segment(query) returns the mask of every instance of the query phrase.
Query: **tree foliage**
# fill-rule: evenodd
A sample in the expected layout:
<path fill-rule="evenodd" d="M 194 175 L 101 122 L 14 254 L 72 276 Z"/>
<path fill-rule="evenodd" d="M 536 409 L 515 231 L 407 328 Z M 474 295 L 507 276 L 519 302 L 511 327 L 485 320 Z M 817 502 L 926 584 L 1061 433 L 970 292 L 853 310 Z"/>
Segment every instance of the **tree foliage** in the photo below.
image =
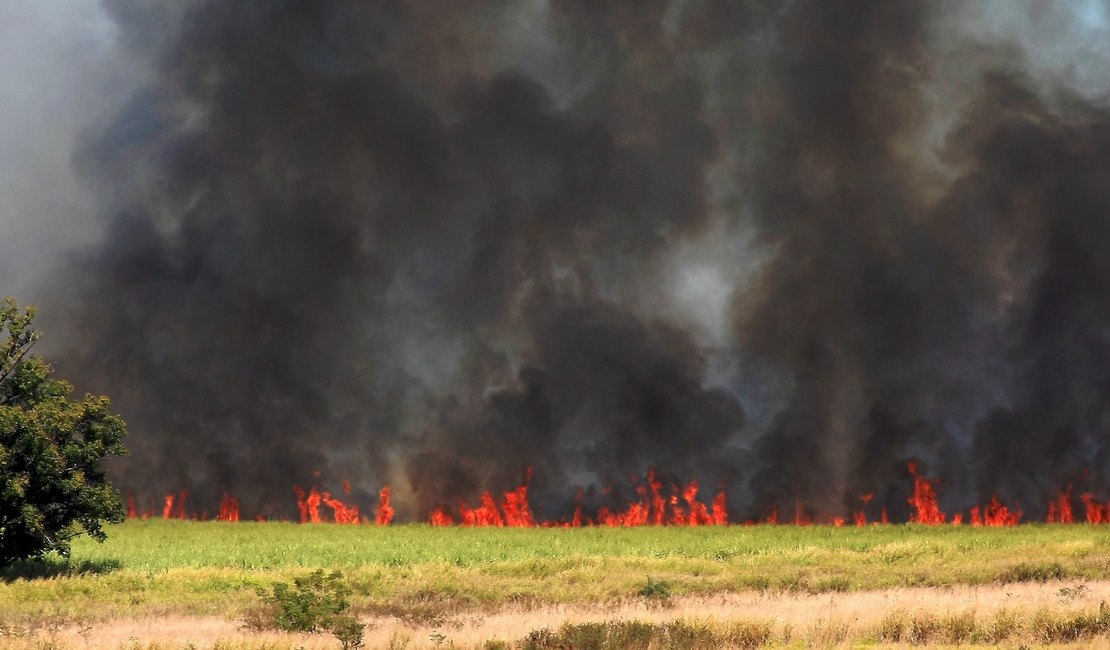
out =
<path fill-rule="evenodd" d="M 101 462 L 108 456 L 124 454 L 125 423 L 111 412 L 108 398 L 87 395 L 80 401 L 70 399 L 73 387 L 67 382 L 52 378 L 52 369 L 43 359 L 29 353 L 41 334 L 30 327 L 36 311 L 31 307 L 22 310 L 12 298 L 0 299 L 0 566 L 53 551 L 68 556 L 70 541 L 83 531 L 96 539 L 104 540 L 102 523 L 123 521 L 122 499 L 109 483 Z"/>

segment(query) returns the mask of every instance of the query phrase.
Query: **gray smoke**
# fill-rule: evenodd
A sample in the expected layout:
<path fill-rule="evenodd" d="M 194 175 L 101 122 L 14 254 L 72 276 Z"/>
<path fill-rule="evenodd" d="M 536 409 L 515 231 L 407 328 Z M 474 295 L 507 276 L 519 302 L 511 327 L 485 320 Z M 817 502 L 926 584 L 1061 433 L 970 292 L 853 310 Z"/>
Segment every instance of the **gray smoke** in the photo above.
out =
<path fill-rule="evenodd" d="M 866 492 L 904 520 L 910 460 L 943 479 L 944 507 L 959 508 L 998 493 L 1036 515 L 1057 489 L 1106 490 L 1110 466 L 1110 262 L 1110 146 L 1105 6 L 996 3 L 651 0 L 636 2 L 195 1 L 178 3 L 112 0 L 104 4 L 118 27 L 117 56 L 134 67 L 134 90 L 107 124 L 90 121 L 74 158 L 81 177 L 94 189 L 105 235 L 51 275 L 50 310 L 66 314 L 64 372 L 85 389 L 109 394 L 131 425 L 130 456 L 113 470 L 125 490 L 153 497 L 188 486 L 192 503 L 215 504 L 223 490 L 241 495 L 246 513 L 290 514 L 292 483 L 330 487 L 349 477 L 363 505 L 388 481 L 410 519 L 486 490 L 511 489 L 531 464 L 534 499 L 547 517 L 566 515 L 575 489 L 620 484 L 657 466 L 667 481 L 727 485 L 734 517 L 760 516 L 801 499 L 817 517 L 845 515 Z"/>

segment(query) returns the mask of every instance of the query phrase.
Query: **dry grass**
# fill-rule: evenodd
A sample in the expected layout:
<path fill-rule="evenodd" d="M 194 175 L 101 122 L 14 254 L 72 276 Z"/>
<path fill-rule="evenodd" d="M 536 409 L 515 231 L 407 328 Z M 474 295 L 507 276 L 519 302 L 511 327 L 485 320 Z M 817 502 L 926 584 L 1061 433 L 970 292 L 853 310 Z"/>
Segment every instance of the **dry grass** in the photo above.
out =
<path fill-rule="evenodd" d="M 893 589 L 864 592 L 809 594 L 794 592 L 746 592 L 705 597 L 633 598 L 607 605 L 501 606 L 481 613 L 462 612 L 431 622 L 390 615 L 365 616 L 367 648 L 522 648 L 530 638 L 535 648 L 558 647 L 558 641 L 574 641 L 574 648 L 605 647 L 686 648 L 786 646 L 791 647 L 833 647 L 863 644 L 885 647 L 997 644 L 1044 646 L 1110 647 L 1110 612 L 1099 619 L 1099 603 L 1110 600 L 1110 581 L 1080 583 L 1054 582 L 970 587 Z M 239 623 L 228 618 L 168 615 L 142 618 L 121 617 L 96 623 L 55 625 L 34 629 L 8 627 L 0 636 L 0 649 L 24 650 L 57 647 L 75 650 L 118 649 L 220 648 L 224 650 L 318 648 L 338 648 L 331 636 L 244 632 Z"/>

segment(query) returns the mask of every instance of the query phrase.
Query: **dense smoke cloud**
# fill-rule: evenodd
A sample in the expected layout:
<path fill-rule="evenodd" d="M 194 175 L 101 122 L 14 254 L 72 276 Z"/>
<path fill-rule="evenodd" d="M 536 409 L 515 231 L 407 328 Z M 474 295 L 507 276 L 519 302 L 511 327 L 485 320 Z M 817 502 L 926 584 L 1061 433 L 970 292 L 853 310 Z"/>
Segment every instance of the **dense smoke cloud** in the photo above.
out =
<path fill-rule="evenodd" d="M 943 478 L 943 503 L 958 506 L 999 494 L 1022 501 L 1030 514 L 1067 483 L 1105 490 L 1110 436 L 1110 263 L 1110 113 L 1088 67 L 1064 67 L 1068 51 L 1046 51 L 1043 31 L 988 31 L 989 8 L 930 2 L 524 2 L 190 2 L 166 6 L 134 0 L 111 0 L 121 55 L 142 80 L 109 125 L 90 124 L 75 156 L 80 174 L 96 189 L 106 234 L 103 243 L 87 247 L 53 280 L 68 289 L 55 307 L 73 316 L 65 372 L 85 388 L 110 394 L 131 425 L 131 456 L 114 470 L 124 489 L 154 495 L 185 487 L 209 503 L 226 489 L 242 496 L 246 510 L 289 514 L 290 483 L 353 481 L 361 501 L 390 481 L 409 518 L 487 489 L 510 489 L 531 464 L 536 501 L 548 516 L 564 515 L 575 486 L 595 490 L 658 466 L 666 479 L 728 485 L 734 515 L 755 517 L 802 499 L 819 516 L 845 515 L 865 492 L 905 519 L 908 460 Z M 997 9 L 1005 20 L 1075 40 L 1106 17 L 1091 8 Z"/>

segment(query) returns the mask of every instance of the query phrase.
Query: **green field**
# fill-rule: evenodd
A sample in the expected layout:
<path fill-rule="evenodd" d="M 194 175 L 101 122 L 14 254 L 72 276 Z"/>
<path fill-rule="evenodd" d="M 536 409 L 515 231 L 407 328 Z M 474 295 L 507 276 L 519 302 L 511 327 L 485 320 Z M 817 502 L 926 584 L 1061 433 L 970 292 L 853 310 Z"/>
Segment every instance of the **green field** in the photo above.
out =
<path fill-rule="evenodd" d="M 70 562 L 24 563 L 0 573 L 0 618 L 11 620 L 101 620 L 122 615 L 201 614 L 235 616 L 258 603 L 257 589 L 321 568 L 342 570 L 354 591 L 353 608 L 358 613 L 434 617 L 440 613 L 486 609 L 506 604 L 603 603 L 634 597 L 649 581 L 666 583 L 673 596 L 756 590 L 815 592 L 868 590 L 904 586 L 972 585 L 1053 579 L 1097 580 L 1110 578 L 1110 526 L 1068 525 L 1025 525 L 1015 528 L 930 527 L 907 525 L 832 528 L 784 526 L 608 529 L 604 528 L 552 529 L 442 528 L 416 525 L 382 527 L 327 524 L 191 522 L 151 520 L 129 522 L 109 529 L 107 543 L 77 540 Z"/>

